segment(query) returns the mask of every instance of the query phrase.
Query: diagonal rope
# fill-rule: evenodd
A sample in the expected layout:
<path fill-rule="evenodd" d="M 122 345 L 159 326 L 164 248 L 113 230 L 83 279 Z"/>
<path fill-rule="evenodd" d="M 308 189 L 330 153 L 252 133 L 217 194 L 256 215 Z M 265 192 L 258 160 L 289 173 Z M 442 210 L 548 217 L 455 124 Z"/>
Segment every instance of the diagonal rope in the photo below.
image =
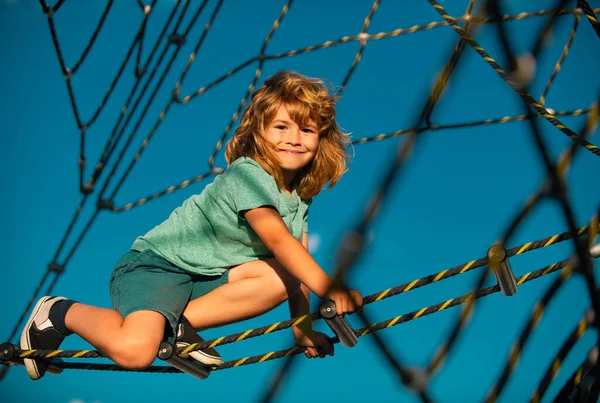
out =
<path fill-rule="evenodd" d="M 13 339 L 17 331 L 20 327 L 25 317 L 30 310 L 47 280 L 54 274 L 54 279 L 48 288 L 48 292 L 51 292 L 60 274 L 64 272 L 66 265 L 89 230 L 99 211 L 98 209 L 87 223 L 77 239 L 74 246 L 71 249 L 65 261 L 61 264 L 58 263 L 59 256 L 76 222 L 79 217 L 88 198 L 89 194 L 84 194 L 81 201 L 72 218 L 65 233 L 62 238 L 53 258 L 36 289 L 26 305 L 26 306 L 10 334 L 9 340 Z M 121 64 L 121 69 L 108 91 L 107 96 L 115 85 L 117 80 L 125 66 L 128 59 L 135 44 L 135 40 L 134 43 L 130 49 L 125 62 Z M 63 66 L 65 61 L 62 61 L 62 53 L 58 50 L 59 57 Z M 53 34 L 56 46 L 58 46 L 57 37 Z"/>
<path fill-rule="evenodd" d="M 555 378 L 559 371 L 565 358 L 595 319 L 593 310 L 589 309 L 584 316 L 575 327 L 565 341 L 559 350 L 556 356 L 552 361 L 549 367 L 543 376 L 531 399 L 531 403 L 539 403 L 543 397 L 553 379 Z"/>
<path fill-rule="evenodd" d="M 600 23 L 594 13 L 594 11 L 586 0 L 577 0 L 578 5 L 585 14 L 592 27 L 596 33 L 600 39 Z"/>
<path fill-rule="evenodd" d="M 594 154 L 600 156 L 600 150 L 599 148 L 583 139 L 562 123 L 545 108 L 536 101 L 530 94 L 523 90 L 517 82 L 498 65 L 494 59 L 490 57 L 484 49 L 461 27 L 457 24 L 456 20 L 449 16 L 441 6 L 434 0 L 428 0 L 431 5 L 435 8 L 458 34 L 478 53 L 515 92 L 552 124 L 558 129 L 578 144 Z"/>
<path fill-rule="evenodd" d="M 548 304 L 560 288 L 572 274 L 572 270 L 564 270 L 551 286 L 547 289 L 543 296 L 536 305 L 529 320 L 517 340 L 510 349 L 509 359 L 497 382 L 490 390 L 486 399 L 487 403 L 495 402 L 500 395 L 508 380 L 514 371 L 519 360 L 520 355 L 529 337 L 539 322 Z M 585 231 L 578 231 L 580 235 L 587 234 L 588 244 L 590 248 L 598 233 L 598 223 L 600 219 L 600 212 L 597 212 L 595 216 L 590 220 L 590 224 Z"/>
<path fill-rule="evenodd" d="M 428 375 L 439 371 L 443 362 L 455 343 L 460 333 L 466 325 L 475 307 L 475 301 L 473 298 L 465 307 L 461 312 L 459 317 L 445 342 L 441 346 L 436 353 L 431 361 L 427 370 Z M 488 63 L 492 62 L 497 66 L 493 60 L 484 52 L 468 34 L 464 32 L 439 4 L 433 0 L 428 0 L 431 5 L 449 22 L 453 29 L 482 55 Z M 570 230 L 577 236 L 573 228 L 572 215 L 568 207 L 564 203 L 564 198 L 561 198 L 561 205 L 565 211 L 569 225 Z M 502 238 L 500 245 L 504 245 L 514 233 L 510 231 L 516 229 L 516 225 L 510 225 L 509 229 Z M 537 146 L 541 153 L 545 156 L 545 146 L 540 140 L 535 125 L 532 129 L 538 142 Z M 480 288 L 483 284 L 489 272 L 489 266 L 481 275 L 476 282 L 476 289 Z M 550 23 L 546 25 L 539 36 L 541 38 L 545 36 L 549 32 L 549 28 L 552 24 L 553 18 Z M 556 175 L 554 170 L 549 170 L 549 174 L 552 179 L 554 185 L 556 182 Z M 578 256 L 583 256 L 581 249 L 578 245 L 577 250 Z M 501 24 L 498 24 L 501 36 L 502 34 Z M 509 80 L 513 80 L 507 74 L 502 71 L 508 78 Z M 503 41 L 506 49 L 508 41 Z M 530 119 L 528 122 L 535 124 L 534 120 Z M 586 285 L 590 281 L 586 275 Z M 538 43 L 543 42 L 538 39 Z M 512 63 L 516 66 L 518 64 Z"/>
<path fill-rule="evenodd" d="M 135 164 L 140 158 L 158 128 L 173 104 L 178 88 L 191 64 L 195 58 L 195 54 L 197 53 L 204 42 L 211 27 L 223 4 L 223 0 L 219 0 L 215 8 L 198 41 L 194 50 L 190 56 L 188 62 L 185 67 L 180 79 L 176 85 L 173 97 L 169 101 L 143 142 L 140 148 L 127 167 L 108 200 L 113 200 L 120 189 L 131 172 Z M 109 182 L 109 178 L 102 189 L 100 197 L 103 195 L 107 188 Z M 192 25 L 189 25 L 183 37 L 185 37 L 190 32 Z M 122 151 L 118 158 L 117 163 L 125 156 Z M 116 171 L 116 165 L 109 176 L 112 177 Z M 165 79 L 167 71 L 165 71 L 161 79 Z M 172 58 L 169 65 L 175 60 Z M 140 119 L 138 126 L 142 123 Z M 129 141 L 134 137 L 130 136 Z M 198 17 L 199 11 L 196 15 Z"/>
<path fill-rule="evenodd" d="M 251 95 L 262 72 L 263 67 L 266 60 L 265 53 L 267 47 L 276 31 L 279 27 L 283 19 L 287 14 L 294 0 L 288 0 L 284 6 L 278 17 L 274 22 L 262 45 L 258 57 L 259 63 L 254 75 L 254 77 L 239 105 L 237 109 L 234 113 L 224 132 L 218 141 L 213 152 L 209 158 L 209 166 L 211 170 L 215 169 L 214 162 L 217 154 L 222 147 L 234 124 L 244 107 L 248 99 Z"/>
<path fill-rule="evenodd" d="M 107 141 L 93 173 L 88 182 L 90 189 L 97 182 L 99 178 L 116 148 L 126 128 L 146 93 L 155 75 L 162 63 L 167 52 L 172 46 L 176 46 L 172 41 L 168 41 L 158 58 L 137 98 L 132 106 L 130 106 L 138 87 L 142 83 L 141 78 L 145 75 L 152 60 L 167 32 L 179 8 L 182 1 L 178 0 L 172 10 L 155 42 L 147 61 L 142 67 L 138 60 L 137 66 L 135 82 L 116 122 Z M 185 0 L 185 4 L 173 28 L 173 32 L 178 32 L 180 26 L 190 4 L 189 0 Z M 127 113 L 128 115 L 121 127 L 121 124 Z M 203 9 L 206 3 L 205 1 L 200 9 Z"/>
<path fill-rule="evenodd" d="M 580 366 L 575 370 L 554 399 L 553 402 L 559 403 L 568 401 L 569 397 L 572 393 L 579 385 L 584 376 L 588 373 L 594 371 L 598 361 L 598 348 L 595 346 L 590 350 Z M 581 399 L 574 401 L 580 401 Z"/>
<path fill-rule="evenodd" d="M 546 97 L 550 88 L 562 66 L 569 52 L 577 31 L 578 25 L 579 27 L 580 15 L 575 13 L 574 23 L 571 32 L 567 41 L 551 75 L 540 97 L 540 104 L 544 106 Z"/>
<path fill-rule="evenodd" d="M 367 41 L 366 39 L 361 39 L 360 42 L 359 49 L 356 54 L 352 64 L 344 79 L 343 79 L 339 89 L 336 95 L 340 95 L 343 90 L 347 85 L 356 68 L 362 57 Z M 370 25 L 373 16 L 378 9 L 380 4 L 380 0 L 375 0 L 368 14 L 363 23 L 363 26 L 359 35 L 357 36 L 365 38 L 368 36 L 366 32 Z"/>
<path fill-rule="evenodd" d="M 565 269 L 548 288 L 541 299 L 537 302 L 529 319 L 517 340 L 511 347 L 508 361 L 505 366 L 498 380 L 488 393 L 486 400 L 487 403 L 492 403 L 497 401 L 508 381 L 510 377 L 514 372 L 524 347 L 532 333 L 539 323 L 551 299 L 555 296 L 558 291 L 572 275 L 573 271 Z"/>
<path fill-rule="evenodd" d="M 593 271 L 593 262 L 587 257 L 587 252 L 577 233 L 573 209 L 567 199 L 565 185 L 563 179 L 563 172 L 556 168 L 550 160 L 547 147 L 535 120 L 528 120 L 538 150 L 549 176 L 547 180 L 549 184 L 552 197 L 557 201 L 567 222 L 569 230 L 574 234 L 572 239 L 577 257 L 577 270 L 585 279 L 585 283 L 592 306 L 595 312 L 600 312 L 600 301 Z M 536 60 L 543 44 L 549 34 L 557 15 L 553 15 L 545 26 L 532 53 L 533 60 Z M 599 317 L 593 317 L 593 326 L 598 332 L 596 344 L 600 349 L 600 321 Z M 597 372 L 591 390 L 596 394 L 600 385 Z M 505 47 L 504 52 L 508 60 L 514 60 L 514 54 L 509 47 Z M 502 24 L 497 24 L 501 38 L 505 40 L 507 36 Z M 560 9 L 566 4 L 568 0 L 559 0 L 556 8 Z M 527 92 L 529 81 L 525 80 L 522 87 L 523 91 Z M 523 99 L 524 110 L 529 111 L 529 106 L 527 100 Z M 589 244 L 594 239 L 588 239 Z"/>
<path fill-rule="evenodd" d="M 373 40 L 378 40 L 395 37 L 402 35 L 415 33 L 425 30 L 435 29 L 450 25 L 445 21 L 439 21 L 422 25 L 418 25 L 408 28 L 401 28 L 390 32 L 386 32 L 370 35 L 367 34 L 363 35 L 345 36 L 339 39 L 325 42 L 324 43 L 273 55 L 264 55 L 265 60 L 280 59 L 307 53 L 343 44 L 350 41 Z M 474 23 L 483 24 L 495 23 L 499 21 L 516 21 L 550 15 L 555 13 L 559 16 L 562 16 L 579 13 L 579 9 L 571 9 L 569 10 L 542 10 L 537 12 L 527 13 L 523 12 L 515 15 L 504 15 L 501 19 L 491 18 L 483 18 L 472 16 L 467 18 Z M 177 100 L 177 102 L 184 104 L 190 101 L 194 98 L 203 94 L 210 89 L 221 83 L 255 62 L 259 60 L 258 55 L 247 60 L 212 82 L 200 88 L 195 92 Z M 467 17 L 463 16 L 455 19 L 458 22 L 466 21 Z M 600 13 L 600 8 L 593 10 Z"/>

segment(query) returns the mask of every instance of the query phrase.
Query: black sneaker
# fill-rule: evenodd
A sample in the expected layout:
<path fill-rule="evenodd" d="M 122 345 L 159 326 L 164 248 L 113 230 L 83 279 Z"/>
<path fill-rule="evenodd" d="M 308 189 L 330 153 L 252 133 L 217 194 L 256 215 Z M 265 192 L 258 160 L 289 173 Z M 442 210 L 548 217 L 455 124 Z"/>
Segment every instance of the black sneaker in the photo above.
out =
<path fill-rule="evenodd" d="M 67 298 L 61 297 L 44 296 L 40 299 L 35 306 L 31 315 L 22 332 L 20 342 L 20 348 L 24 350 L 42 349 L 45 350 L 57 350 L 65 337 L 62 333 L 55 329 L 49 318 L 50 310 L 54 304 Z M 24 364 L 31 379 L 37 380 L 44 376 L 50 362 L 50 360 L 29 359 L 24 359 Z"/>
<path fill-rule="evenodd" d="M 191 344 L 204 342 L 204 340 L 186 320 L 184 320 L 177 326 L 177 331 L 176 346 L 180 348 L 189 346 Z M 210 366 L 219 366 L 222 362 L 222 358 L 216 350 L 212 348 L 206 348 L 202 350 L 190 351 L 189 356 L 203 364 Z"/>

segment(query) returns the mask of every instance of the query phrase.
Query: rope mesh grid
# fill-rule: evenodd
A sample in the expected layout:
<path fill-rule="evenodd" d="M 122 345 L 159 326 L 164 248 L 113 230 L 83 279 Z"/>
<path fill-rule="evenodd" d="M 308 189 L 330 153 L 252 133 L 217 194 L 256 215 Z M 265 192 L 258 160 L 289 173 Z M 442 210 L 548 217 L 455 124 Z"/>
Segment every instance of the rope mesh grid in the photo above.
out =
<path fill-rule="evenodd" d="M 141 63 L 141 52 L 148 18 L 156 1 L 147 6 L 139 2 L 143 16 L 141 24 L 126 57 L 98 108 L 88 122 L 83 122 L 78 109 L 71 79 L 83 64 L 98 37 L 113 3 L 109 0 L 97 26 L 87 45 L 72 69 L 68 68 L 64 60 L 54 25 L 54 16 L 66 1 L 60 1 L 51 7 L 43 0 L 39 3 L 47 17 L 52 38 L 66 83 L 73 111 L 81 136 L 79 166 L 82 198 L 48 270 L 44 275 L 8 339 L 13 338 L 44 285 L 50 282 L 46 293 L 51 291 L 102 208 L 114 212 L 124 212 L 220 173 L 224 170 L 214 165 L 215 159 L 256 85 L 266 62 L 328 48 L 352 41 L 359 41 L 359 48 L 339 90 L 343 91 L 357 67 L 368 42 L 443 27 L 453 28 L 460 37 L 444 70 L 427 99 L 415 125 L 391 133 L 362 138 L 352 141 L 355 145 L 407 135 L 364 216 L 341 244 L 336 279 L 341 283 L 362 251 L 364 235 L 384 202 L 390 186 L 396 180 L 403 165 L 417 144 L 417 138 L 425 132 L 521 121 L 530 121 L 535 135 L 535 119 L 543 117 L 572 140 L 574 145 L 564 152 L 555 165 L 549 165 L 548 179 L 526 202 L 507 230 L 501 244 L 506 245 L 517 227 L 542 199 L 550 198 L 562 205 L 569 222 L 569 232 L 519 246 L 506 251 L 510 257 L 570 239 L 575 243 L 580 265 L 573 268 L 565 260 L 518 278 L 519 285 L 563 268 L 560 275 L 536 308 L 518 343 L 514 345 L 501 380 L 490 392 L 487 401 L 494 401 L 516 365 L 518 355 L 546 305 L 561 285 L 575 272 L 584 272 L 593 306 L 597 306 L 590 264 L 583 269 L 590 259 L 582 253 L 580 238 L 587 235 L 587 246 L 592 244 L 598 232 L 598 216 L 593 217 L 589 225 L 575 229 L 565 193 L 557 190 L 576 152 L 582 148 L 598 156 L 600 149 L 584 139 L 596 129 L 598 118 L 598 103 L 587 109 L 557 112 L 545 106 L 546 97 L 570 50 L 583 13 L 597 34 L 599 25 L 595 15 L 600 9 L 592 9 L 586 0 L 577 0 L 577 9 L 562 9 L 565 2 L 559 2 L 556 9 L 512 15 L 483 15 L 486 7 L 481 5 L 479 13 L 471 14 L 476 1 L 471 1 L 464 16 L 453 19 L 435 0 L 428 1 L 444 20 L 370 35 L 367 30 L 381 1 L 374 2 L 359 34 L 291 51 L 270 55 L 266 53 L 267 46 L 292 5 L 293 0 L 286 3 L 261 46 L 260 53 L 194 93 L 181 97 L 180 92 L 181 85 L 220 9 L 222 1 L 218 2 L 199 40 L 173 90 L 172 96 L 108 199 L 102 199 L 129 145 L 181 47 L 176 40 L 167 44 L 155 65 L 150 64 L 182 1 L 178 1 L 145 63 Z M 258 64 L 252 81 L 208 160 L 209 170 L 205 173 L 121 207 L 114 207 L 113 200 L 173 104 L 184 105 L 254 63 Z M 509 68 L 506 72 L 473 38 L 475 29 L 482 24 L 496 24 L 501 31 L 502 22 L 550 15 L 550 21 L 540 36 L 540 44 L 558 17 L 572 16 L 574 22 L 569 37 L 539 100 L 530 95 L 518 79 L 517 65 L 508 51 Z M 466 45 L 471 46 L 522 99 L 528 107 L 527 114 L 455 124 L 442 124 L 430 122 L 432 112 Z M 89 181 L 84 180 L 86 131 L 96 120 L 114 89 L 136 48 L 136 80 L 133 87 Z M 474 308 L 476 299 L 499 291 L 499 286 L 480 288 L 489 272 L 487 267 L 482 272 L 474 291 L 466 295 L 376 324 L 370 324 L 363 312 L 360 316 L 366 327 L 355 332 L 359 337 L 461 304 L 466 304 L 449 338 L 431 361 L 427 372 L 429 376 L 437 372 Z M 161 78 L 102 187 L 95 212 L 78 236 L 66 258 L 59 264 L 59 257 L 72 229 L 123 134 L 170 46 L 176 48 Z M 484 266 L 487 260 L 483 258 L 365 297 L 366 305 Z M 312 314 L 180 349 L 178 353 L 231 343 L 291 327 L 305 320 L 315 320 L 319 316 Z M 214 369 L 223 369 L 297 355 L 301 349 L 295 348 L 227 362 Z M 93 351 L 30 351 L 19 351 L 19 357 L 44 357 L 95 358 L 101 355 Z M 577 133 L 564 125 L 557 117 L 589 115 L 585 127 Z M 597 328 L 598 319 L 593 314 L 594 320 L 584 318 L 565 345 L 565 355 L 576 341 L 593 322 Z M 543 394 L 563 357 L 558 355 L 531 400 L 536 402 Z M 388 353 L 387 357 L 405 385 L 410 388 L 410 374 L 397 358 Z M 115 365 L 59 363 L 64 368 L 118 370 Z M 573 388 L 581 379 L 581 371 L 597 368 L 596 361 L 587 359 L 570 381 Z M 183 35 L 179 34 L 184 40 L 208 2 L 204 0 Z M 149 68 L 152 72 L 133 106 L 129 105 Z M 190 3 L 186 1 L 173 31 L 176 35 Z M 172 367 L 152 367 L 143 372 L 180 372 Z M 430 400 L 425 390 L 415 390 L 424 402 Z M 270 400 L 278 387 L 277 381 L 264 400 Z M 379 346 L 385 352 L 386 346 L 378 340 Z M 545 154 L 544 145 L 540 144 L 540 153 Z M 285 371 L 281 371 L 277 379 L 282 379 Z"/>

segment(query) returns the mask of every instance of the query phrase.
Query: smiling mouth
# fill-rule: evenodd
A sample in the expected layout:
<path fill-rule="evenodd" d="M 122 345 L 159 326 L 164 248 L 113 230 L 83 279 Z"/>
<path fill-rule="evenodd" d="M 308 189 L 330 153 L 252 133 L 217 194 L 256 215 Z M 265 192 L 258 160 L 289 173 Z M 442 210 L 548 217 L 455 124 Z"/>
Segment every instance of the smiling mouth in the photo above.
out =
<path fill-rule="evenodd" d="M 278 149 L 278 151 L 283 152 L 289 154 L 296 155 L 301 154 L 304 152 L 290 150 L 280 149 Z"/>

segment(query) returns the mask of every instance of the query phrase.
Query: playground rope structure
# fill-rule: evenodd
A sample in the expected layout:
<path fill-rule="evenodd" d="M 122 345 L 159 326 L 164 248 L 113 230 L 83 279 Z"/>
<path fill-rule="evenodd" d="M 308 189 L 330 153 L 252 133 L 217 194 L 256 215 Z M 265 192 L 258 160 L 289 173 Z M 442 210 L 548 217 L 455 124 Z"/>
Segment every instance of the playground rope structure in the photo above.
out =
<path fill-rule="evenodd" d="M 593 259 L 600 256 L 599 246 L 594 244 L 600 227 L 600 207 L 584 226 L 577 227 L 572 209 L 567 200 L 564 179 L 573 160 L 579 152 L 590 152 L 600 157 L 600 149 L 586 139 L 596 130 L 600 116 L 599 100 L 585 108 L 567 111 L 555 111 L 545 106 L 547 95 L 568 54 L 583 16 L 600 39 L 600 24 L 596 16 L 600 9 L 592 9 L 586 0 L 570 1 L 557 1 L 554 9 L 513 15 L 503 15 L 499 1 L 485 1 L 475 9 L 476 0 L 470 0 L 464 16 L 453 18 L 436 0 L 426 0 L 442 19 L 427 24 L 375 34 L 366 32 L 382 1 L 375 0 L 359 33 L 305 48 L 274 54 L 267 53 L 268 45 L 295 1 L 287 1 L 261 45 L 259 53 L 215 80 L 186 95 L 181 94 L 182 85 L 225 1 L 216 0 L 203 30 L 164 107 L 131 161 L 125 163 L 124 158 L 184 44 L 191 39 L 188 35 L 208 7 L 209 0 L 204 0 L 193 10 L 194 3 L 187 0 L 177 0 L 147 56 L 142 54 L 148 21 L 158 1 L 154 0 L 148 5 L 138 2 L 142 19 L 126 55 L 100 104 L 87 121 L 81 116 L 71 80 L 83 65 L 103 27 L 115 0 L 109 0 L 87 45 L 73 67 L 67 67 L 55 27 L 54 17 L 67 2 L 62 0 L 51 6 L 40 0 L 42 10 L 46 16 L 80 135 L 79 174 L 80 202 L 48 267 L 7 339 L 13 340 L 32 306 L 45 287 L 45 294 L 50 294 L 79 246 L 102 210 L 121 213 L 221 173 L 225 169 L 215 165 L 215 160 L 258 82 L 266 62 L 325 49 L 349 42 L 359 42 L 359 48 L 338 91 L 343 91 L 350 82 L 368 42 L 445 27 L 458 35 L 457 43 L 448 52 L 448 61 L 431 90 L 424 96 L 412 126 L 395 131 L 356 139 L 354 145 L 404 136 L 363 214 L 341 242 L 334 270 L 336 282 L 343 285 L 347 274 L 362 253 L 368 231 L 389 194 L 389 190 L 398 179 L 405 163 L 425 134 L 429 132 L 521 121 L 528 123 L 547 172 L 547 177 L 508 222 L 497 245 L 506 247 L 520 225 L 542 200 L 550 199 L 559 205 L 566 219 L 569 231 L 506 249 L 506 257 L 515 257 L 530 251 L 569 241 L 573 243 L 574 256 L 516 277 L 517 286 L 554 273 L 559 273 L 534 308 L 530 318 L 512 347 L 500 377 L 490 389 L 486 401 L 492 402 L 498 399 L 516 367 L 524 347 L 548 304 L 567 280 L 575 274 L 584 277 L 591 306 L 566 340 L 533 393 L 530 401 L 540 401 L 560 368 L 564 358 L 589 328 L 600 330 L 600 303 L 593 273 Z M 370 321 L 366 311 L 357 314 L 364 326 L 353 331 L 357 337 L 371 335 L 400 382 L 419 396 L 423 402 L 431 401 L 427 386 L 433 376 L 439 372 L 474 310 L 478 299 L 501 291 L 501 286 L 482 287 L 492 269 L 486 256 L 365 297 L 364 304 L 368 305 L 482 267 L 472 292 L 377 323 Z M 185 105 L 250 66 L 257 66 L 253 79 L 209 157 L 206 171 L 168 188 L 119 206 L 113 201 L 173 105 Z M 523 114 L 455 124 L 439 124 L 431 121 L 432 112 L 467 46 L 471 47 L 522 100 Z M 378 336 L 378 331 L 461 305 L 462 309 L 449 334 L 423 370 L 410 369 L 396 351 L 392 352 Z M 86 178 L 86 133 L 103 111 L 129 63 L 135 63 L 135 80 L 90 177 Z M 573 18 L 573 25 L 569 37 L 539 100 L 535 99 L 529 91 L 533 68 L 558 18 Z M 63 358 L 102 358 L 101 353 L 91 350 L 22 350 L 12 345 L 17 358 L 52 359 L 55 367 L 65 369 L 128 371 L 113 364 L 81 363 L 56 360 Z M 191 351 L 233 343 L 268 334 L 320 318 L 318 312 L 177 349 L 178 355 L 185 355 Z M 526 57 L 516 58 L 507 36 L 505 22 L 548 16 L 535 45 Z M 284 362 L 262 399 L 270 402 L 302 347 L 293 348 L 227 361 L 211 370 L 222 370 L 283 358 Z M 586 374 L 594 377 L 588 395 L 598 397 L 598 360 L 600 338 L 555 398 L 563 400 L 574 393 Z M 544 119 L 573 141 L 555 162 L 551 160 L 537 124 L 538 119 Z M 485 24 L 494 24 L 502 44 L 505 69 L 474 40 L 477 28 Z M 93 194 L 96 198 L 94 212 L 78 235 L 73 235 L 75 225 Z M 576 130 L 567 127 L 559 117 L 587 115 L 585 123 Z M 153 366 L 137 372 L 182 373 L 179 369 L 169 366 Z M 0 351 L 1 379 L 16 361 L 3 360 L 4 351 Z M 112 158 L 114 162 L 106 177 L 102 178 Z M 72 239 L 74 245 L 65 252 L 67 241 Z M 141 111 L 136 121 L 131 122 L 137 110 Z"/>

